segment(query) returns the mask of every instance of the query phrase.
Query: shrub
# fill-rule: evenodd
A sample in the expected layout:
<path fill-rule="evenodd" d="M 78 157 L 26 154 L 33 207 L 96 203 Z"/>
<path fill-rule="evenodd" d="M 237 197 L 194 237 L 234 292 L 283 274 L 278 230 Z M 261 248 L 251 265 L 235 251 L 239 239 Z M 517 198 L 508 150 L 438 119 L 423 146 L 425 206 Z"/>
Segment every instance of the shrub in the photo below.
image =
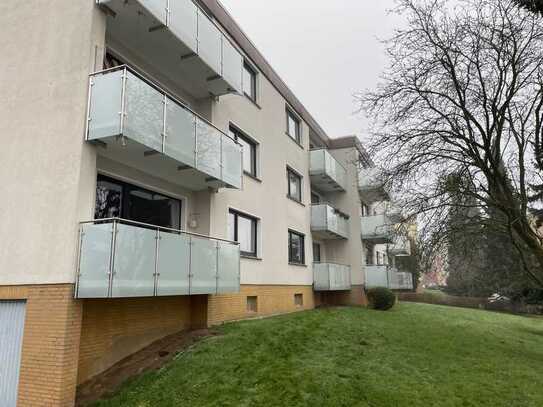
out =
<path fill-rule="evenodd" d="M 396 301 L 396 296 L 392 291 L 387 288 L 381 287 L 378 287 L 367 290 L 367 297 L 370 305 L 373 309 L 380 310 L 387 310 L 391 309 L 394 305 Z"/>

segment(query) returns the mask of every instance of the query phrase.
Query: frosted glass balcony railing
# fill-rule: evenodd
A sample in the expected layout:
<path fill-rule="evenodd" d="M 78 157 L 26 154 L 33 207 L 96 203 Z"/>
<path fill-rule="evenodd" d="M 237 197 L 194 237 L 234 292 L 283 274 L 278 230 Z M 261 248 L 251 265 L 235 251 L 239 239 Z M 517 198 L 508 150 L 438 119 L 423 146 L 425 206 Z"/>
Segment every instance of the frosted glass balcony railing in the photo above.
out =
<path fill-rule="evenodd" d="M 347 239 L 349 236 L 349 219 L 331 206 L 326 204 L 317 204 L 311 206 L 311 229 L 314 236 L 323 239 Z"/>
<path fill-rule="evenodd" d="M 313 263 L 314 281 L 314 291 L 339 291 L 350 290 L 352 285 L 351 280 L 351 270 L 350 266 L 342 265 L 331 263 Z"/>
<path fill-rule="evenodd" d="M 87 140 L 100 142 L 107 145 L 107 149 L 99 149 L 99 153 L 151 174 L 179 184 L 193 190 L 203 190 L 209 187 L 221 187 L 242 188 L 242 148 L 238 143 L 171 96 L 126 67 L 123 66 L 91 75 L 91 81 L 88 112 Z"/>
<path fill-rule="evenodd" d="M 378 214 L 380 215 L 367 216 L 361 217 L 361 236 L 362 240 L 366 240 L 376 244 L 386 244 L 393 243 L 394 235 L 394 229 L 392 224 L 385 214 Z"/>
<path fill-rule="evenodd" d="M 347 171 L 326 149 L 310 150 L 310 176 L 312 185 L 317 189 L 324 192 L 345 191 L 347 182 Z"/>
<path fill-rule="evenodd" d="M 233 44 L 213 21 L 191 0 L 96 0 L 101 7 L 106 7 L 111 11 L 108 15 L 106 26 L 107 40 L 120 44 L 144 60 L 153 61 L 155 66 L 174 81 L 180 81 L 180 86 L 187 89 L 197 97 L 207 97 L 210 93 L 217 96 L 234 92 L 242 94 L 243 57 Z"/>
<path fill-rule="evenodd" d="M 391 254 L 395 256 L 409 256 L 411 252 L 411 246 L 410 241 L 407 236 L 397 235 L 395 238 L 393 244 L 389 245 L 388 249 Z"/>
<path fill-rule="evenodd" d="M 236 243 L 125 220 L 115 218 L 98 220 L 81 224 L 80 229 L 79 256 L 75 298 L 113 298 L 136 297 L 171 296 L 230 293 L 239 293 L 240 281 L 240 246 Z"/>
<path fill-rule="evenodd" d="M 380 287 L 385 287 L 394 290 L 409 290 L 413 289 L 413 281 L 412 274 L 407 272 L 398 272 L 395 268 L 385 265 L 365 265 L 365 288 Z"/>
<path fill-rule="evenodd" d="M 359 171 L 359 195 L 366 204 L 370 204 L 377 201 L 386 201 L 390 199 L 390 195 L 388 187 L 384 185 L 380 171 L 377 167 L 365 168 Z"/>

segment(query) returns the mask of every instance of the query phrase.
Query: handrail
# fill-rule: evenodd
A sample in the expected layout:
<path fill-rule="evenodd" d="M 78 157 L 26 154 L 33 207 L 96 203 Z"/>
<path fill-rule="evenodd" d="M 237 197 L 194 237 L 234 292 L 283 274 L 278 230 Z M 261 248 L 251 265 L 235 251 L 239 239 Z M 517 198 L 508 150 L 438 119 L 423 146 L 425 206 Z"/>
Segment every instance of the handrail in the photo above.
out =
<path fill-rule="evenodd" d="M 170 92 L 164 89 L 145 76 L 134 68 L 126 64 L 123 64 L 115 67 L 93 72 L 88 76 L 91 78 L 95 76 L 106 74 L 120 70 L 126 70 L 137 76 L 138 78 L 164 95 L 172 99 L 175 103 L 179 104 L 182 108 L 188 111 L 201 120 L 231 140 L 236 144 L 241 147 L 240 143 L 229 135 L 220 129 L 211 122 L 204 117 L 199 114 L 192 109 L 184 102 Z"/>
<path fill-rule="evenodd" d="M 225 239 L 213 237 L 200 234 L 192 232 L 185 231 L 180 229 L 169 228 L 137 221 L 135 221 L 117 217 L 110 217 L 112 218 L 94 219 L 96 220 L 78 222 L 80 225 L 102 223 L 108 223 L 117 222 L 126 224 L 151 228 L 161 231 L 164 231 L 189 235 L 192 236 L 205 238 L 211 240 L 220 241 L 228 243 L 235 245 L 239 245 L 241 243 Z"/>
<path fill-rule="evenodd" d="M 322 264 L 324 265 L 328 264 L 333 265 L 345 267 L 350 267 L 348 268 L 352 267 L 349 265 L 337 263 L 333 262 L 326 261 L 322 262 L 313 262 L 314 265 Z"/>

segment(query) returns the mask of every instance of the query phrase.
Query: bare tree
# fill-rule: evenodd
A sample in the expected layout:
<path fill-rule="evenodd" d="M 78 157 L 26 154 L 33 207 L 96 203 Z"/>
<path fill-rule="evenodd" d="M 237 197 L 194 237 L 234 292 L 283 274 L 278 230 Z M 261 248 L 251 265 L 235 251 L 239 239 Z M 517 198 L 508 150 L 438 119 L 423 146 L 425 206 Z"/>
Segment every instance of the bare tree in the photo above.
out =
<path fill-rule="evenodd" d="M 514 1 L 478 0 L 399 0 L 397 11 L 407 16 L 408 28 L 398 30 L 386 44 L 391 63 L 376 91 L 357 94 L 362 109 L 376 121 L 369 145 L 379 161 L 385 163 L 386 181 L 391 182 L 411 216 L 418 216 L 422 225 L 423 247 L 436 248 L 446 243 L 448 214 L 458 201 L 452 200 L 447 182 L 450 174 L 459 174 L 466 181 L 457 192 L 473 198 L 467 200 L 483 214 L 476 222 L 491 222 L 485 213 L 499 210 L 501 222 L 491 226 L 507 234 L 521 255 L 523 269 L 538 286 L 543 286 L 543 252 L 542 239 L 533 226 L 529 208 L 530 186 L 542 183 L 542 174 L 537 171 L 535 154 L 543 145 L 543 25 L 540 17 L 521 8 Z"/>

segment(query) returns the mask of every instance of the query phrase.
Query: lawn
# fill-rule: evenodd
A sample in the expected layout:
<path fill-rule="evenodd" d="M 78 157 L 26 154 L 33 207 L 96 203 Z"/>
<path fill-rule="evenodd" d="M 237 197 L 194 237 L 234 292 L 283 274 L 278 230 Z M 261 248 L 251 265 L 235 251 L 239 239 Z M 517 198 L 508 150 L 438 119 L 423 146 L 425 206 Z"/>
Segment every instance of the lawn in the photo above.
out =
<path fill-rule="evenodd" d="M 395 406 L 543 406 L 543 319 L 514 316 L 483 311 L 413 303 L 401 303 L 388 313 L 358 308 L 336 308 L 315 310 L 260 320 L 232 323 L 219 328 L 224 335 L 207 339 L 179 356 L 160 371 L 145 374 L 125 384 L 115 397 L 96 403 L 99 407 L 114 406 L 155 407 L 164 406 Z"/>

